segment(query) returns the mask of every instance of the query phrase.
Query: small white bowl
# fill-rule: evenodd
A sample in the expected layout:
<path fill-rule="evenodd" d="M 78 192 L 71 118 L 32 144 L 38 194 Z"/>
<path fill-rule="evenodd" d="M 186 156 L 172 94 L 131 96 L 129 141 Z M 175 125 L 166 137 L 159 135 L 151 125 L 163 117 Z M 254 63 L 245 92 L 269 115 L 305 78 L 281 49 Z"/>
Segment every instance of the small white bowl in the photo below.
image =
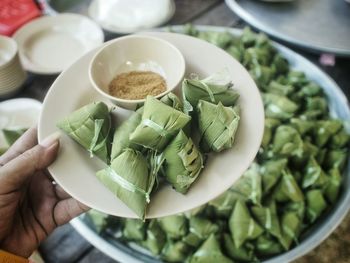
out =
<path fill-rule="evenodd" d="M 27 77 L 27 73 L 24 70 L 20 62 L 18 54 L 18 47 L 16 42 L 11 38 L 3 36 L 0 36 L 0 98 L 7 98 L 11 96 L 17 92 L 21 88 Z"/>
<path fill-rule="evenodd" d="M 167 90 L 155 97 L 157 98 L 162 97 L 177 87 L 181 82 L 185 73 L 185 60 L 181 52 L 175 46 L 164 40 L 154 37 L 138 35 L 131 35 L 113 40 L 104 45 L 102 49 L 98 51 L 91 61 L 89 68 L 89 78 L 94 88 L 101 94 L 112 101 L 115 104 L 123 108 L 133 110 L 139 105 L 143 104 L 146 99 L 132 100 L 122 99 L 109 95 L 109 84 L 118 74 L 133 71 L 152 71 L 161 75 L 165 79 L 167 86 Z"/>
<path fill-rule="evenodd" d="M 165 23 L 173 17 L 176 8 L 174 0 L 155 0 L 151 1 L 137 0 L 122 1 L 108 0 L 93 0 L 89 6 L 88 11 L 89 16 L 99 24 L 105 30 L 118 34 L 128 34 L 147 29 L 157 27 Z"/>

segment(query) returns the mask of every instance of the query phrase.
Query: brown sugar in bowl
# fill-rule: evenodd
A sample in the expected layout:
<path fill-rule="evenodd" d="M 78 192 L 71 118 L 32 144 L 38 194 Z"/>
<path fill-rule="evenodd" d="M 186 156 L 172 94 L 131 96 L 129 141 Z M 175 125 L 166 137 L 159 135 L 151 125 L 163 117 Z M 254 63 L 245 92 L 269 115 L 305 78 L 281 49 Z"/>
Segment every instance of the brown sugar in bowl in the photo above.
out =
<path fill-rule="evenodd" d="M 89 75 L 90 81 L 95 90 L 115 104 L 125 109 L 134 110 L 145 102 L 145 99 L 127 99 L 113 96 L 110 94 L 109 85 L 116 76 L 122 73 L 134 71 L 152 71 L 162 76 L 166 83 L 166 89 L 154 97 L 160 98 L 176 88 L 182 81 L 185 73 L 186 65 L 184 57 L 177 47 L 167 41 L 157 37 L 138 34 L 118 38 L 108 42 L 98 51 L 90 62 L 89 71 Z"/>
<path fill-rule="evenodd" d="M 132 71 L 119 74 L 110 82 L 109 87 L 109 94 L 117 98 L 135 100 L 141 99 L 145 99 L 149 95 L 156 96 L 166 91 L 166 82 L 164 78 L 159 74 L 155 72 L 151 71 Z"/>

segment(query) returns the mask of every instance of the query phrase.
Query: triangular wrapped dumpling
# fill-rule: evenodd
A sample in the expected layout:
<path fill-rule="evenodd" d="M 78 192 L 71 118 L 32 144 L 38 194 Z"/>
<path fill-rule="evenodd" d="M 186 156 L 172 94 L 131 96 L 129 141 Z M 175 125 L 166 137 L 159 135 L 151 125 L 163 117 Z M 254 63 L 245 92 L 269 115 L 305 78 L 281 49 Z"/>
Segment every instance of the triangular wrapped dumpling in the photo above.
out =
<path fill-rule="evenodd" d="M 162 229 L 161 229 L 157 220 L 153 219 L 149 222 L 146 233 L 146 240 L 143 241 L 142 244 L 145 247 L 149 250 L 150 250 L 153 255 L 159 255 L 163 248 L 166 242 L 166 235 Z"/>
<path fill-rule="evenodd" d="M 321 115 L 327 114 L 328 106 L 328 104 L 326 98 L 322 96 L 314 96 L 310 97 L 306 97 L 306 111 L 311 110 L 316 110 L 320 111 Z"/>
<path fill-rule="evenodd" d="M 184 236 L 188 233 L 188 221 L 184 214 L 177 214 L 175 215 L 169 216 L 158 219 L 158 221 L 161 227 L 168 237 L 172 239 L 178 239 Z"/>
<path fill-rule="evenodd" d="M 183 104 L 180 100 L 174 93 L 171 92 L 169 93 L 160 99 L 160 101 L 169 106 L 179 111 L 183 111 Z"/>
<path fill-rule="evenodd" d="M 264 234 L 257 238 L 256 242 L 255 243 L 256 250 L 259 255 L 265 256 L 269 256 L 281 253 L 284 250 L 281 244 L 270 237 Z"/>
<path fill-rule="evenodd" d="M 243 30 L 243 32 L 240 38 L 241 41 L 246 48 L 252 46 L 254 46 L 258 35 L 254 32 L 253 32 L 249 26 L 246 26 Z"/>
<path fill-rule="evenodd" d="M 147 96 L 145 104 L 141 122 L 130 136 L 129 138 L 131 142 L 132 142 L 157 151 L 161 151 L 168 143 L 177 133 L 181 129 L 190 121 L 191 117 L 165 104 L 151 96 Z"/>
<path fill-rule="evenodd" d="M 247 197 L 233 190 L 228 190 L 215 199 L 211 201 L 208 203 L 212 213 L 217 217 L 224 218 L 228 218 L 230 215 L 234 207 L 237 200 L 247 201 Z"/>
<path fill-rule="evenodd" d="M 287 96 L 294 91 L 294 87 L 290 85 L 285 85 L 278 82 L 274 80 L 267 85 L 266 90 L 269 93 L 278 95 L 282 95 Z"/>
<path fill-rule="evenodd" d="M 275 76 L 276 69 L 273 67 L 265 66 L 257 64 L 256 65 L 255 63 L 249 71 L 249 72 L 251 76 L 254 80 L 260 90 L 265 90 L 267 86 L 273 78 L 274 74 Z"/>
<path fill-rule="evenodd" d="M 278 119 L 285 120 L 292 118 L 298 109 L 298 105 L 296 104 L 285 96 L 267 93 L 263 93 L 262 96 L 265 108 L 265 115 L 269 118 L 274 118 Z"/>
<path fill-rule="evenodd" d="M 182 89 L 183 97 L 185 104 L 185 109 L 188 113 L 193 110 L 190 108 L 196 108 L 200 99 L 217 105 L 220 101 L 224 106 L 233 106 L 236 102 L 239 97 L 239 94 L 231 88 L 232 84 L 228 79 L 227 81 L 227 75 L 222 73 L 217 73 L 207 78 L 202 80 L 196 79 L 185 79 L 182 84 Z"/>
<path fill-rule="evenodd" d="M 238 39 L 237 43 L 232 43 L 226 48 L 226 52 L 236 59 L 240 62 L 242 62 L 244 53 L 244 49 L 242 43 L 238 42 L 240 41 Z"/>
<path fill-rule="evenodd" d="M 182 33 L 186 35 L 189 35 L 194 37 L 198 37 L 199 33 L 200 33 L 196 26 L 195 26 L 192 24 L 188 23 L 183 26 L 183 30 Z M 171 28 L 170 29 L 171 31 Z"/>
<path fill-rule="evenodd" d="M 309 222 L 312 223 L 320 216 L 327 207 L 327 203 L 323 196 L 323 195 L 322 191 L 318 189 L 313 189 L 315 190 L 311 190 L 306 193 L 306 204 L 307 202 L 306 214 Z"/>
<path fill-rule="evenodd" d="M 284 205 L 285 212 L 286 211 L 295 212 L 298 217 L 299 217 L 302 222 L 305 216 L 306 207 L 305 205 L 305 201 L 300 201 L 302 202 L 290 202 Z"/>
<path fill-rule="evenodd" d="M 303 119 L 299 118 L 292 118 L 290 121 L 291 125 L 299 132 L 299 134 L 303 136 L 304 135 L 313 129 L 315 122 L 313 121 Z"/>
<path fill-rule="evenodd" d="M 108 215 L 98 211 L 94 209 L 90 209 L 85 215 L 84 219 L 87 219 L 91 224 L 98 234 L 99 234 L 106 225 L 106 222 Z"/>
<path fill-rule="evenodd" d="M 264 193 L 268 192 L 273 188 L 280 178 L 282 174 L 282 170 L 286 168 L 288 160 L 286 159 L 279 159 L 275 160 L 271 160 L 267 161 L 260 167 L 260 171 Z"/>
<path fill-rule="evenodd" d="M 323 147 L 328 141 L 332 135 L 336 134 L 343 126 L 342 121 L 340 120 L 334 119 L 330 119 L 328 120 L 323 120 L 317 121 L 315 127 L 314 125 L 313 134 L 313 138 L 315 142 L 315 144 L 319 146 L 319 147 Z"/>
<path fill-rule="evenodd" d="M 305 111 L 312 111 L 316 112 L 317 111 L 320 113 L 317 115 L 321 117 L 328 113 L 328 105 L 327 101 L 325 97 L 315 96 L 313 97 L 306 97 L 306 104 Z"/>
<path fill-rule="evenodd" d="M 140 152 L 130 149 L 126 149 L 123 153 L 113 160 L 110 166 L 96 173 L 99 180 L 122 201 L 142 219 L 146 218 L 145 217 L 147 205 L 149 201 L 149 196 L 152 190 L 155 180 L 156 175 L 149 172 L 147 161 Z"/>
<path fill-rule="evenodd" d="M 257 223 L 255 221 L 250 214 L 248 209 L 242 201 L 238 200 L 233 211 L 229 220 L 229 227 L 236 247 L 239 248 L 246 241 L 255 239 L 264 232 L 263 228 Z"/>
<path fill-rule="evenodd" d="M 122 231 L 123 235 L 124 238 L 130 241 L 140 241 L 145 240 L 146 236 L 147 223 L 146 223 L 139 219 L 133 219 L 129 218 L 125 220 L 124 223 Z"/>
<path fill-rule="evenodd" d="M 273 134 L 275 129 L 280 123 L 279 119 L 267 118 L 265 119 L 264 128 L 264 132 L 262 141 L 261 146 L 265 149 L 268 147 L 273 137 Z"/>
<path fill-rule="evenodd" d="M 319 157 L 323 158 L 324 157 L 319 155 L 323 153 L 320 153 L 325 149 L 320 149 L 309 141 L 304 139 L 302 149 L 302 154 L 297 156 L 296 155 L 292 156 L 291 161 L 292 166 L 297 169 L 300 170 L 302 170 L 305 166 L 309 160 L 310 157 L 320 158 Z"/>
<path fill-rule="evenodd" d="M 336 168 L 342 171 L 346 163 L 348 156 L 348 149 L 339 149 L 337 150 L 331 150 L 327 152 L 324 159 L 322 164 L 325 169 L 329 169 Z"/>
<path fill-rule="evenodd" d="M 189 232 L 186 236 L 182 238 L 182 241 L 188 245 L 194 248 L 196 248 L 202 243 L 202 239 L 197 235 L 191 232 Z"/>
<path fill-rule="evenodd" d="M 180 99 L 175 94 L 170 92 L 171 93 L 169 93 L 160 99 L 160 101 L 169 106 L 179 111 L 186 112 L 184 113 L 189 114 L 185 111 L 184 106 L 184 105 Z M 182 129 L 187 135 L 191 134 L 191 130 L 192 122 L 191 121 L 187 123 L 185 127 L 182 128 Z"/>
<path fill-rule="evenodd" d="M 168 239 L 168 240 L 162 251 L 160 258 L 166 262 L 185 262 L 185 260 L 191 252 L 192 248 L 184 242 L 182 241 L 174 241 L 170 239 Z"/>
<path fill-rule="evenodd" d="M 219 47 L 224 49 L 226 47 L 232 42 L 232 35 L 230 32 L 226 32 L 208 31 L 199 31 L 197 37 L 200 39 L 204 40 L 213 44 Z"/>
<path fill-rule="evenodd" d="M 206 152 L 211 151 L 219 152 L 223 150 L 231 148 L 233 145 L 236 132 L 238 128 L 240 119 L 238 107 L 225 107 L 220 101 L 217 105 L 201 100 L 200 100 L 197 107 L 198 118 L 198 122 L 200 135 L 201 140 L 200 141 L 201 148 Z"/>
<path fill-rule="evenodd" d="M 273 65 L 274 65 L 276 69 L 276 73 L 279 74 L 284 74 L 288 72 L 289 70 L 289 63 L 287 59 L 283 56 L 281 56 L 283 55 L 276 53 L 273 59 Z M 290 85 L 289 87 L 293 87 L 293 89 L 294 91 L 294 87 Z M 291 92 L 290 90 L 288 93 Z M 285 85 L 287 85 L 286 83 Z"/>
<path fill-rule="evenodd" d="M 280 225 L 275 202 L 272 201 L 270 205 L 266 207 L 260 206 L 253 206 L 251 209 L 252 213 L 259 223 L 262 226 L 271 234 L 276 237 L 280 237 L 281 235 Z"/>
<path fill-rule="evenodd" d="M 184 212 L 185 216 L 189 218 L 193 216 L 199 216 L 206 215 L 207 209 L 207 204 L 205 204 L 200 206 L 199 206 L 190 210 Z"/>
<path fill-rule="evenodd" d="M 328 161 L 325 159 L 331 156 L 325 156 L 328 155 L 327 150 L 327 148 L 318 148 L 318 152 L 315 157 L 316 161 L 320 164 L 322 164 L 322 168 L 327 169 L 329 169 L 329 167 L 325 166 L 325 161 Z M 329 161 L 333 161 L 335 160 L 331 160 Z M 347 157 L 347 154 L 346 155 Z"/>
<path fill-rule="evenodd" d="M 202 155 L 194 144 L 191 138 L 188 138 L 184 132 L 180 130 L 176 137 L 171 141 L 163 151 L 164 163 L 164 175 L 166 179 L 175 189 L 177 191 L 184 194 L 186 193 L 191 185 L 197 178 L 203 167 L 203 159 Z"/>
<path fill-rule="evenodd" d="M 241 194 L 254 203 L 252 204 L 258 204 L 258 206 L 261 202 L 262 194 L 262 183 L 261 176 L 259 172 L 259 167 L 257 163 L 253 163 L 250 168 L 246 171 L 232 187 L 233 190 Z"/>
<path fill-rule="evenodd" d="M 291 156 L 301 156 L 303 152 L 303 142 L 300 135 L 297 131 L 297 130 L 290 126 L 284 125 L 280 125 L 276 130 L 275 135 L 273 141 L 273 146 L 272 150 L 276 153 L 280 155 Z"/>
<path fill-rule="evenodd" d="M 293 241 L 297 243 L 301 228 L 302 228 L 302 222 L 298 216 L 295 212 L 287 212 L 282 215 L 281 221 L 281 225 L 282 233 L 281 238 L 279 238 L 280 243 L 281 243 L 285 250 L 289 250 L 290 247 Z"/>
<path fill-rule="evenodd" d="M 332 169 L 328 172 L 329 176 L 329 182 L 325 190 L 325 195 L 330 202 L 330 203 L 334 204 L 336 201 L 340 190 L 342 179 L 342 177 L 338 169 L 337 168 L 333 168 L 335 169 Z"/>
<path fill-rule="evenodd" d="M 199 238 L 204 239 L 208 238 L 211 235 L 209 234 L 217 233 L 219 230 L 219 226 L 207 219 L 198 217 L 191 217 L 189 220 L 189 231 L 197 235 Z"/>
<path fill-rule="evenodd" d="M 230 235 L 226 233 L 224 233 L 223 238 L 223 244 L 224 250 L 228 256 L 234 260 L 236 260 L 239 262 L 259 262 L 255 256 L 254 251 L 254 247 L 249 244 L 244 245 L 239 248 L 237 248 L 234 244 L 232 239 Z"/>
<path fill-rule="evenodd" d="M 108 107 L 102 102 L 94 102 L 83 107 L 75 111 L 64 119 L 57 123 L 57 127 L 64 131 L 73 139 L 90 152 L 91 155 L 95 155 L 105 162 L 109 162 L 109 147 L 110 143 L 109 139 L 109 135 L 111 128 L 111 119 Z"/>
<path fill-rule="evenodd" d="M 108 230 L 107 230 L 112 236 L 116 237 L 120 237 L 120 231 L 119 233 L 120 228 L 123 224 L 125 220 L 128 220 L 125 218 L 118 217 L 116 216 L 108 215 L 108 217 L 106 219 L 106 230 L 108 227 Z"/>
<path fill-rule="evenodd" d="M 191 246 L 196 247 L 204 240 L 208 238 L 211 234 L 216 234 L 219 230 L 219 228 L 217 224 L 213 223 L 209 220 L 204 218 L 196 217 L 190 217 L 189 222 L 189 234 L 183 238 L 184 239 L 182 240 Z"/>
<path fill-rule="evenodd" d="M 306 110 L 300 115 L 299 116 L 300 118 L 311 121 L 315 121 L 320 118 L 323 118 L 323 116 L 320 116 L 323 114 L 322 111 L 318 110 Z"/>
<path fill-rule="evenodd" d="M 279 183 L 276 187 L 274 192 L 273 195 L 276 201 L 282 202 L 290 200 L 295 202 L 299 202 L 304 200 L 304 195 L 292 174 L 287 170 L 283 170 L 282 173 L 282 177 Z"/>
<path fill-rule="evenodd" d="M 300 87 L 306 86 L 309 82 L 309 81 L 306 76 L 304 72 L 301 71 L 291 70 L 288 72 L 287 79 L 287 83 L 294 86 L 298 87 L 302 88 Z"/>
<path fill-rule="evenodd" d="M 303 82 L 307 82 L 301 86 L 300 89 L 297 94 L 301 97 L 312 96 L 323 95 L 323 89 L 317 84 L 315 82 L 309 81 L 303 75 L 302 80 L 303 78 Z M 297 80 L 297 78 L 294 79 Z"/>
<path fill-rule="evenodd" d="M 126 120 L 118 127 L 116 129 L 114 133 L 112 148 L 111 153 L 111 161 L 115 158 L 120 154 L 127 148 L 131 148 L 137 150 L 141 150 L 142 146 L 131 142 L 129 139 L 130 134 L 132 133 L 141 122 L 144 109 L 144 107 L 140 107 Z M 176 95 L 170 92 L 159 100 L 171 107 L 181 111 L 184 109 L 182 103 Z"/>
<path fill-rule="evenodd" d="M 143 108 L 141 108 L 133 112 L 131 116 L 117 127 L 114 133 L 111 154 L 111 160 L 113 160 L 123 152 L 126 148 L 130 148 L 136 150 L 140 150 L 142 147 L 139 145 L 130 142 L 129 138 L 130 134 L 134 131 L 139 124 L 140 124 L 142 116 Z"/>
<path fill-rule="evenodd" d="M 189 263 L 211 263 L 215 262 L 226 263 L 234 263 L 222 253 L 219 242 L 216 239 L 214 234 L 212 234 L 198 249 L 192 256 L 189 261 Z"/>
<path fill-rule="evenodd" d="M 329 179 L 313 157 L 311 156 L 305 168 L 304 176 L 302 182 L 302 186 L 303 188 L 314 187 L 319 187 L 323 188 L 327 186 Z"/>
<path fill-rule="evenodd" d="M 345 127 L 338 132 L 338 133 L 331 137 L 330 144 L 330 148 L 335 149 L 337 149 L 342 148 L 347 146 L 350 140 L 350 134 L 346 131 Z"/>

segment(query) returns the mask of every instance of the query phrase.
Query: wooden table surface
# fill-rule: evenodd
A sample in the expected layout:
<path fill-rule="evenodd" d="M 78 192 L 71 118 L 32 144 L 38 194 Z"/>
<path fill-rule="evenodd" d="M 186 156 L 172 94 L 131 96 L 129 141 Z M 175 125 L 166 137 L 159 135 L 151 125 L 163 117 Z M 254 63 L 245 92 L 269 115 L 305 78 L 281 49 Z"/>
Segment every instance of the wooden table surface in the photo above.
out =
<path fill-rule="evenodd" d="M 77 262 L 81 263 L 96 262 L 116 262 L 102 253 L 91 245 L 73 229 L 71 225 L 68 224 L 57 229 L 46 241 L 41 244 L 40 251 L 46 263 L 65 262 L 63 263 Z M 246 24 L 236 16 L 225 4 L 223 0 L 175 0 L 176 4 L 176 13 L 169 23 L 170 25 L 181 24 L 190 22 L 194 24 L 203 25 L 209 25 L 235 27 L 242 27 Z M 333 262 L 340 263 L 350 262 L 350 216 L 348 216 L 332 236 L 325 241 L 315 250 L 297 261 L 299 263 L 313 262 L 317 263 L 328 262 Z M 322 66 L 319 62 L 319 55 L 309 54 L 292 48 L 313 62 L 332 77 L 343 90 L 347 97 L 350 98 L 350 59 L 343 59 L 337 58 L 335 66 Z M 58 75 L 47 76 L 31 75 L 30 76 L 24 88 L 16 97 L 25 97 L 34 98 L 42 101 L 52 83 Z M 75 0 L 77 1 L 57 0 L 53 2 L 60 11 L 65 11 L 82 13 L 86 13 L 86 9 L 89 1 Z M 105 33 L 105 40 L 111 39 L 117 36 Z"/>

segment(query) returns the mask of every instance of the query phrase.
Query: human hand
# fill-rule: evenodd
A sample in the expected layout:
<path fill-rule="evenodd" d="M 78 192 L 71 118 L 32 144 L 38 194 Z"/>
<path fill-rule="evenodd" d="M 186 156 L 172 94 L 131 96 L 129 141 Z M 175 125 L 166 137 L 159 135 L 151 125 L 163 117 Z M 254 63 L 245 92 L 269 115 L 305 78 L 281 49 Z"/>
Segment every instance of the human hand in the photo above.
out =
<path fill-rule="evenodd" d="M 11 253 L 27 258 L 39 245 L 55 228 L 68 222 L 73 218 L 88 210 L 88 208 L 71 197 L 59 186 L 53 183 L 46 169 L 54 160 L 58 151 L 59 145 L 58 137 L 49 137 L 39 145 L 37 141 L 37 132 L 36 128 L 31 128 L 4 154 L 0 158 L 0 248 Z"/>

